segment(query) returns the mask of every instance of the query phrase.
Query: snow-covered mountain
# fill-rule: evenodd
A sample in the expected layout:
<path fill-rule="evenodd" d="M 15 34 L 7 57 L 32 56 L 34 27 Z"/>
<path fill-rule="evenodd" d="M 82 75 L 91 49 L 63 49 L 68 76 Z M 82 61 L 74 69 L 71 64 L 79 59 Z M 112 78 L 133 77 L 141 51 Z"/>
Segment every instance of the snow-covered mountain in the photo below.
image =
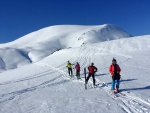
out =
<path fill-rule="evenodd" d="M 85 44 L 81 46 L 73 48 L 67 49 L 63 49 L 47 56 L 40 61 L 25 65 L 13 70 L 8 70 L 0 74 L 0 113 L 105 113 L 150 113 L 150 81 L 149 83 L 150 75 L 149 77 L 150 69 L 150 62 L 149 58 L 150 54 L 150 35 L 142 36 L 130 38 L 125 38 L 116 40 L 101 42 L 90 44 Z M 110 93 L 111 83 L 112 80 L 108 71 L 113 57 L 115 57 L 118 63 L 121 68 L 121 76 L 120 89 L 125 96 L 118 93 L 119 97 L 116 97 Z M 83 72 L 83 68 L 87 68 L 91 62 L 94 62 L 96 67 L 98 68 L 98 72 L 96 74 L 96 80 L 97 88 L 91 88 L 92 84 L 91 78 L 88 83 L 88 90 L 84 90 L 84 85 L 85 81 Z M 71 63 L 79 62 L 81 67 L 81 80 L 76 80 L 74 76 L 74 78 L 70 78 L 67 73 L 66 63 L 69 59 Z M 14 49 L 14 56 L 18 57 L 19 52 L 24 56 L 28 58 L 25 53 L 21 53 L 22 51 Z M 1 58 L 0 63 L 6 65 L 4 62 L 4 57 Z M 35 60 L 37 58 L 40 56 L 34 56 Z M 8 57 L 12 57 L 10 53 Z M 75 75 L 75 70 L 73 70 L 73 71 Z M 14 62 L 13 60 L 9 62 Z"/>
<path fill-rule="evenodd" d="M 107 41 L 124 38 L 128 38 L 132 36 L 131 35 L 125 32 L 125 31 L 118 27 L 114 25 L 109 24 L 105 24 L 105 25 L 94 26 L 90 26 L 70 25 L 62 25 L 52 26 L 33 32 L 22 37 L 12 42 L 5 44 L 1 44 L 0 47 L 0 60 L 1 70 L 7 69 L 11 69 L 22 66 L 26 64 L 28 64 L 32 62 L 36 62 L 48 56 L 58 50 L 68 48 L 81 46 L 85 44 L 90 44 L 100 42 Z"/>

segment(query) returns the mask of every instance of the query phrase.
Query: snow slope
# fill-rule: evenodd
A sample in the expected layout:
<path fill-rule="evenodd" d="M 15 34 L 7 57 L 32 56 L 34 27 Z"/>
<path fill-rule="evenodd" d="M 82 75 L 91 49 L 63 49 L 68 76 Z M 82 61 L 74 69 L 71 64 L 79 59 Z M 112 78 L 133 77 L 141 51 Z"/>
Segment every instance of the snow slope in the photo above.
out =
<path fill-rule="evenodd" d="M 0 59 L 5 63 L 1 65 L 6 69 L 12 69 L 34 62 L 36 62 L 48 56 L 58 50 L 73 47 L 78 47 L 84 44 L 89 44 L 97 42 L 101 42 L 105 41 L 131 37 L 131 36 L 120 28 L 114 25 L 109 24 L 105 24 L 105 25 L 94 26 L 90 26 L 70 25 L 62 25 L 52 26 L 45 28 L 42 29 L 26 35 L 12 42 L 5 44 L 1 44 L 0 47 Z M 9 56 L 11 55 L 12 57 Z"/>
<path fill-rule="evenodd" d="M 150 53 L 150 35 L 145 36 L 141 36 L 132 38 L 127 38 L 116 40 L 92 44 L 86 44 L 82 46 L 68 49 L 64 49 L 56 52 L 40 61 L 11 70 L 6 71 L 0 74 L 0 113 L 86 113 L 140 113 L 150 113 L 150 84 L 149 80 L 150 78 L 149 73 L 150 63 L 149 59 Z M 111 78 L 108 71 L 108 68 L 110 65 L 113 57 L 115 57 L 122 70 L 121 73 L 122 77 L 121 81 L 120 90 L 127 95 L 125 96 L 119 95 L 119 97 L 114 97 L 110 92 L 111 82 Z M 84 90 L 84 81 L 83 68 L 89 66 L 90 62 L 94 62 L 96 67 L 98 68 L 98 72 L 96 74 L 96 83 L 100 85 L 96 88 L 91 89 L 89 86 L 88 90 Z M 67 74 L 66 63 L 69 59 L 73 63 L 79 62 L 81 66 L 81 75 L 82 79 L 78 81 L 70 78 Z M 92 84 L 91 79 L 88 83 L 90 87 Z"/>

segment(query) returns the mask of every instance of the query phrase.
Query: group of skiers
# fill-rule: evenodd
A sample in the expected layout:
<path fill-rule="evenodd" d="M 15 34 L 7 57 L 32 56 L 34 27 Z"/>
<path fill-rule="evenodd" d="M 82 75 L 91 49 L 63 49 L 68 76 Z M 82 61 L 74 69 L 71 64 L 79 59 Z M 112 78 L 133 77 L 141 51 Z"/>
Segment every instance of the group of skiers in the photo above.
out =
<path fill-rule="evenodd" d="M 117 63 L 116 59 L 113 58 L 112 63 L 109 68 L 109 72 L 110 72 L 112 79 L 112 85 L 111 87 L 112 93 L 119 92 L 120 79 L 121 75 L 120 74 L 121 70 L 118 64 Z M 93 80 L 93 84 L 95 87 L 95 74 L 97 71 L 97 67 L 94 66 L 94 63 L 90 63 L 92 64 L 88 67 L 88 75 L 85 82 L 87 84 L 90 77 L 92 76 Z M 75 66 L 76 74 L 77 79 L 80 79 L 80 66 L 78 62 L 77 62 Z M 67 64 L 68 72 L 70 76 L 73 76 L 72 66 L 75 64 L 71 64 L 68 60 Z"/>
<path fill-rule="evenodd" d="M 71 64 L 68 60 L 66 68 L 67 66 L 68 69 L 68 74 L 71 76 L 73 76 L 72 66 L 75 64 Z M 76 71 L 76 75 L 77 79 L 80 79 L 80 66 L 78 62 L 77 62 L 75 67 Z"/>

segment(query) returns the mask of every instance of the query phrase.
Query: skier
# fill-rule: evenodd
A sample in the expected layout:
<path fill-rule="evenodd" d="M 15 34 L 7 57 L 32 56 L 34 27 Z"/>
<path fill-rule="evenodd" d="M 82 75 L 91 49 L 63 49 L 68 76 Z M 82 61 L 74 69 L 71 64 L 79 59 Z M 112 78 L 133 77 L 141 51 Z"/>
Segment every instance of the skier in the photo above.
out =
<path fill-rule="evenodd" d="M 89 72 L 88 76 L 86 80 L 86 84 L 87 84 L 90 77 L 92 76 L 93 80 L 93 84 L 95 87 L 95 72 L 97 72 L 97 69 L 94 65 L 94 63 L 91 63 L 91 66 L 88 67 Z"/>
<path fill-rule="evenodd" d="M 73 75 L 72 66 L 73 65 L 75 64 L 71 64 L 68 60 L 66 68 L 67 66 L 68 69 L 68 74 L 72 76 Z"/>
<path fill-rule="evenodd" d="M 116 59 L 113 58 L 112 63 L 109 68 L 109 71 L 112 77 L 112 86 L 111 87 L 112 93 L 115 93 L 115 87 L 116 89 L 116 92 L 119 92 L 120 76 L 120 74 L 121 70 L 118 64 L 117 63 Z M 116 82 L 116 87 L 115 86 L 115 80 Z"/>
<path fill-rule="evenodd" d="M 75 67 L 76 71 L 76 73 L 77 79 L 80 79 L 80 66 L 78 62 L 77 62 Z"/>

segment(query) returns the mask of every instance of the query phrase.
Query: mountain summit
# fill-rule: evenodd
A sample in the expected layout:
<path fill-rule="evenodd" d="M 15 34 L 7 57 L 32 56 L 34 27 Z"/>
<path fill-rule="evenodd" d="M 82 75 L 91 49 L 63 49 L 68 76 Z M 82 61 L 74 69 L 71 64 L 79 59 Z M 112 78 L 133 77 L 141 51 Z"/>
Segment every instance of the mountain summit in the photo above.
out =
<path fill-rule="evenodd" d="M 57 44 L 62 45 L 60 46 L 64 48 L 71 47 L 77 47 L 83 44 L 84 43 L 88 44 L 91 43 L 101 42 L 105 41 L 118 39 L 123 38 L 132 37 L 132 36 L 119 27 L 115 25 L 109 24 L 103 24 L 105 25 L 90 26 L 72 25 L 57 25 L 44 28 L 26 35 L 8 44 L 9 45 L 14 46 L 14 45 L 20 48 L 21 47 L 27 47 L 40 44 L 42 45 L 49 42 L 50 46 L 53 42 L 53 46 L 57 47 Z"/>

